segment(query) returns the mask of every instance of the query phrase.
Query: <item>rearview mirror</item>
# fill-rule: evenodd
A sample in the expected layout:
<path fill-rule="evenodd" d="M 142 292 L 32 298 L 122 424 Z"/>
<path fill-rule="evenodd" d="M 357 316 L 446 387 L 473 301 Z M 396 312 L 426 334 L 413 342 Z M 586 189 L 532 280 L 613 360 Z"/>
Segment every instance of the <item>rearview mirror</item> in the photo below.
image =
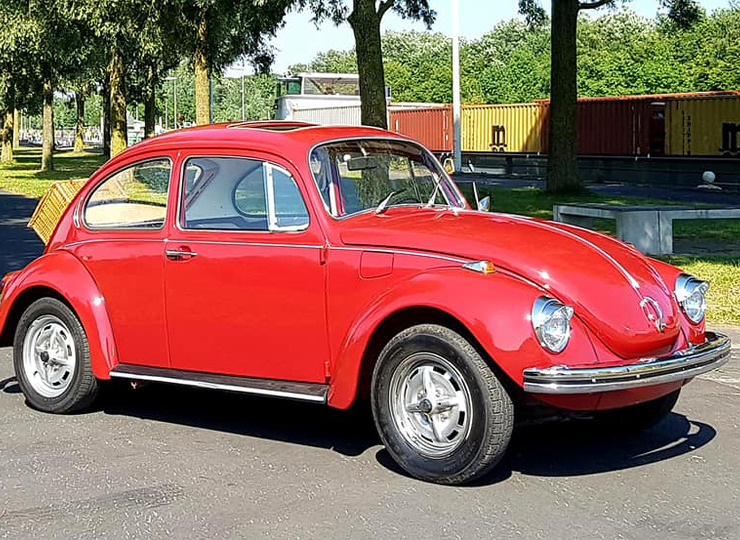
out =
<path fill-rule="evenodd" d="M 373 156 L 360 156 L 358 157 L 353 157 L 346 161 L 347 169 L 350 171 L 362 171 L 367 170 L 374 169 L 378 167 L 378 160 Z"/>

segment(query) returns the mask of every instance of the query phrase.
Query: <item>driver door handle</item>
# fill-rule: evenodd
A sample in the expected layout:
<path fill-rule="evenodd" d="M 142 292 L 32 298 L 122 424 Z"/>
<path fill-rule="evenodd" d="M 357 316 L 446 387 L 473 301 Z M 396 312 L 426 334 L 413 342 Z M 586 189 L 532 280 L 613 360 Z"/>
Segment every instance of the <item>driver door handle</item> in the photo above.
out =
<path fill-rule="evenodd" d="M 180 248 L 175 250 L 166 249 L 165 252 L 166 257 L 171 260 L 187 260 L 193 258 L 199 254 L 196 252 L 190 251 L 188 247 L 184 246 Z"/>

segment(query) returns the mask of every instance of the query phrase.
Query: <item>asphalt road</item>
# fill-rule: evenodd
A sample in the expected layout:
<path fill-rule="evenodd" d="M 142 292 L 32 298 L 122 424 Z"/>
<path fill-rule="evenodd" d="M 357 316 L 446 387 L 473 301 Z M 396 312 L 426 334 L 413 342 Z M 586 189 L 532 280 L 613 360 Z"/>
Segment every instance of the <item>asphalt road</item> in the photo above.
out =
<path fill-rule="evenodd" d="M 442 487 L 409 479 L 396 467 L 378 441 L 371 422 L 363 411 L 340 412 L 311 405 L 154 385 L 133 392 L 122 387 L 106 388 L 99 406 L 90 412 L 73 416 L 52 416 L 28 408 L 13 376 L 10 349 L 0 349 L 0 539 L 141 538 L 194 538 L 449 539 L 694 539 L 740 540 L 740 329 L 734 329 L 734 358 L 726 368 L 687 385 L 673 414 L 653 430 L 634 438 L 601 433 L 582 423 L 555 423 L 517 428 L 507 457 L 493 474 L 472 487 Z M 19 266 L 39 251 L 39 244 L 22 220 L 9 218 L 7 207 L 29 215 L 34 204 L 1 196 L 0 203 L 0 271 Z"/>
<path fill-rule="evenodd" d="M 557 423 L 517 428 L 509 454 L 492 476 L 471 487 L 443 487 L 412 480 L 397 469 L 379 444 L 370 421 L 360 412 L 340 412 L 312 405 L 155 385 L 134 391 L 110 387 L 97 410 L 73 416 L 50 416 L 28 408 L 13 377 L 10 349 L 0 349 L 0 538 L 221 538 L 524 539 L 740 539 L 740 368 L 740 350 L 723 371 L 687 385 L 673 415 L 641 437 L 605 436 L 580 423 Z"/>

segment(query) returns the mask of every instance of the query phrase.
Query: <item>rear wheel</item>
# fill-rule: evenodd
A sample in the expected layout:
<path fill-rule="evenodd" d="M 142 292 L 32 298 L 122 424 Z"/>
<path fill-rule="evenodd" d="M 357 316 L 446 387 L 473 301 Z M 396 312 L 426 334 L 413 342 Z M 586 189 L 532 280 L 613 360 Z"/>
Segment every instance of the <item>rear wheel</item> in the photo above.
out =
<path fill-rule="evenodd" d="M 14 345 L 14 365 L 18 383 L 26 398 L 33 407 L 43 411 L 55 413 L 71 413 L 87 407 L 94 401 L 98 391 L 98 385 L 91 368 L 87 338 L 83 328 L 74 312 L 62 302 L 54 298 L 42 298 L 30 305 L 23 314 L 16 329 Z"/>
<path fill-rule="evenodd" d="M 374 371 L 371 398 L 375 423 L 388 451 L 397 463 L 412 476 L 437 483 L 460 484 L 474 480 L 491 470 L 504 455 L 511 436 L 514 414 L 512 401 L 490 368 L 471 344 L 456 332 L 442 326 L 427 324 L 412 327 L 397 334 L 382 350 Z"/>

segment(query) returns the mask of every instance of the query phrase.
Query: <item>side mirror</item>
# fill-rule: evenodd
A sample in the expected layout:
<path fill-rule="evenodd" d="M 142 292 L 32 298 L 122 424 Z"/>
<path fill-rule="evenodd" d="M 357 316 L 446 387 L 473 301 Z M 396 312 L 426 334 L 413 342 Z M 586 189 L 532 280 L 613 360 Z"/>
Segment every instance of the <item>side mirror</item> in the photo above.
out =
<path fill-rule="evenodd" d="M 478 201 L 478 211 L 486 212 L 489 211 L 491 201 L 490 196 L 487 196 L 482 199 Z"/>

